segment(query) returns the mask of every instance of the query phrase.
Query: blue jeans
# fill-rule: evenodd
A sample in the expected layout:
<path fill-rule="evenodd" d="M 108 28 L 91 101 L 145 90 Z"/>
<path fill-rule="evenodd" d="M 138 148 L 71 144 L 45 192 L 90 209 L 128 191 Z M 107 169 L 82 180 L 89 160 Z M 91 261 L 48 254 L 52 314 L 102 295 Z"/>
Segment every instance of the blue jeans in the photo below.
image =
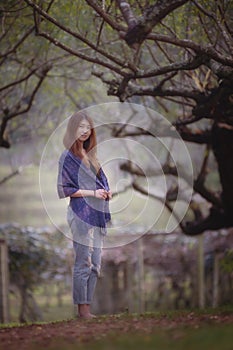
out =
<path fill-rule="evenodd" d="M 100 275 L 101 263 L 101 256 L 103 241 L 103 235 L 99 227 L 95 227 L 91 228 L 84 234 L 83 232 L 79 234 L 77 221 L 75 219 L 75 215 L 69 206 L 68 211 L 67 218 L 73 237 L 75 237 L 73 244 L 75 254 L 75 258 L 73 272 L 73 300 L 74 304 L 91 304 L 92 302 L 97 280 L 98 276 Z"/>

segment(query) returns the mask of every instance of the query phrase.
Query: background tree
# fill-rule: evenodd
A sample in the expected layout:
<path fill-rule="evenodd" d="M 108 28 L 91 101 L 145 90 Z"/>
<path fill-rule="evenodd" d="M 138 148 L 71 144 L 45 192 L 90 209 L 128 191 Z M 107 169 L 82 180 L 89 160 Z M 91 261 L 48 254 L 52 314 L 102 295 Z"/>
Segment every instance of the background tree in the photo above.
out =
<path fill-rule="evenodd" d="M 34 290 L 44 283 L 48 285 L 48 281 L 55 281 L 57 277 L 64 279 L 67 275 L 71 274 L 67 256 L 68 252 L 67 247 L 62 235 L 57 232 L 52 232 L 45 228 L 37 229 L 30 227 L 21 227 L 15 224 L 8 224 L 4 225 L 0 225 L 0 237 L 5 239 L 8 245 L 10 281 L 11 291 L 17 290 L 16 297 L 20 299 L 19 322 L 43 320 L 43 316 L 34 296 Z"/>
<path fill-rule="evenodd" d="M 4 184 L 14 176 L 20 173 L 27 166 L 31 164 L 38 164 L 41 156 L 41 148 L 43 147 L 44 139 L 48 137 L 57 125 L 75 109 L 80 109 L 96 101 L 93 93 L 86 94 L 86 90 L 94 91 L 93 77 L 90 80 L 90 74 L 86 67 L 85 61 L 81 62 L 78 66 L 71 55 L 56 48 L 48 42 L 35 35 L 35 27 L 33 17 L 31 17 L 31 9 L 22 1 L 11 0 L 9 1 L 0 1 L 0 43 L 1 47 L 0 60 L 0 73 L 1 77 L 0 90 L 0 147 L 7 149 L 14 145 L 12 152 L 8 152 L 8 157 L 10 168 L 1 174 L 0 185 Z M 17 161 L 16 156 L 12 157 L 16 146 L 23 148 Z M 61 15 L 66 11 L 68 16 L 70 5 L 61 7 Z M 49 12 L 53 1 L 46 3 L 45 9 Z M 100 90 L 96 95 L 101 94 Z"/>
<path fill-rule="evenodd" d="M 76 57 L 93 63 L 93 73 L 108 85 L 108 94 L 116 96 L 122 101 L 135 101 L 136 96 L 154 98 L 146 100 L 154 107 L 160 106 L 167 112 L 173 109 L 173 123 L 184 140 L 207 146 L 202 168 L 194 183 L 195 190 L 212 205 L 206 218 L 200 217 L 187 225 L 182 225 L 183 230 L 190 234 L 197 234 L 207 229 L 217 229 L 233 225 L 233 189 L 231 185 L 231 175 L 233 170 L 232 153 L 233 148 L 232 127 L 232 79 L 233 75 L 232 38 L 232 17 L 233 7 L 230 1 L 216 1 L 212 2 L 179 0 L 134 2 L 136 1 L 81 1 L 75 4 L 76 11 L 68 21 L 66 15 L 62 20 L 57 17 L 58 5 L 54 1 L 49 14 L 43 1 L 40 5 L 31 0 L 24 0 L 33 9 L 36 34 Z M 207 155 L 211 150 L 214 154 L 217 163 L 222 190 L 219 194 L 205 186 L 207 171 Z M 86 17 L 92 17 L 92 25 L 82 22 L 84 12 Z M 127 127 L 118 132 L 118 136 L 127 136 Z"/>
<path fill-rule="evenodd" d="M 69 54 L 77 65 L 81 60 L 90 63 L 90 72 L 101 79 L 108 87 L 108 94 L 117 97 L 122 101 L 143 103 L 157 110 L 165 112 L 177 129 L 184 140 L 199 145 L 206 145 L 206 150 L 201 149 L 203 156 L 194 185 L 195 192 L 201 195 L 210 205 L 209 214 L 204 217 L 193 202 L 194 220 L 188 224 L 181 224 L 183 231 L 190 234 L 197 234 L 206 230 L 232 226 L 233 200 L 231 177 L 233 168 L 232 155 L 233 142 L 232 133 L 232 68 L 233 64 L 232 49 L 232 17 L 233 7 L 230 0 L 212 2 L 191 0 L 147 1 L 140 2 L 130 1 L 97 1 L 91 0 L 75 1 L 68 5 L 55 2 L 25 0 L 19 2 L 27 16 L 27 20 L 40 43 L 42 38 L 61 50 L 54 50 L 61 55 Z M 217 192 L 206 185 L 208 170 L 208 158 L 212 153 L 217 163 L 221 190 Z M 142 130 L 129 131 L 127 126 L 113 131 L 113 135 L 120 137 L 131 135 L 140 137 Z M 130 168 L 129 164 L 125 164 L 124 170 L 135 174 L 135 169 Z M 174 172 L 174 167 L 167 165 L 167 173 Z M 4 124 L 8 117 L 4 116 L 2 124 L 4 130 Z M 138 191 L 144 191 L 139 186 Z M 10 4 L 16 4 L 13 0 Z"/>

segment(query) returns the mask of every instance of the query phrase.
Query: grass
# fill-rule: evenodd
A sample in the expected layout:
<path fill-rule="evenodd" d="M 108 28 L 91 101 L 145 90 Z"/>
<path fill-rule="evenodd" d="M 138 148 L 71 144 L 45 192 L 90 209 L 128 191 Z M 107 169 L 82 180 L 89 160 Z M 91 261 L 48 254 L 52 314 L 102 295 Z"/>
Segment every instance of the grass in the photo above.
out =
<path fill-rule="evenodd" d="M 139 331 L 122 334 L 118 332 L 103 333 L 98 335 L 97 339 L 83 342 L 77 336 L 77 340 L 72 340 L 70 341 L 62 339 L 59 336 L 51 341 L 46 347 L 47 350 L 129 350 L 155 350 L 188 350 L 232 350 L 233 339 L 232 326 L 228 324 L 226 325 L 204 325 L 193 328 L 189 326 L 163 329 L 156 329 L 153 333 L 149 334 Z M 29 350 L 38 350 L 42 348 L 37 344 L 32 342 Z M 93 327 L 92 322 L 88 326 Z M 37 323 L 42 325 L 44 323 Z"/>
<path fill-rule="evenodd" d="M 78 322 L 73 330 L 74 336 L 70 338 L 65 338 L 59 333 L 48 340 L 44 340 L 44 345 L 47 350 L 142 350 L 208 350 L 232 350 L 233 339 L 232 324 L 221 322 L 221 316 L 228 314 L 232 316 L 233 310 L 233 305 L 223 307 L 215 309 L 196 310 L 191 312 L 195 317 L 199 317 L 195 323 L 185 323 L 181 317 L 190 315 L 190 310 L 187 310 L 138 314 L 129 314 L 125 313 L 112 316 L 104 315 L 95 320 Z M 63 323 L 55 321 L 47 323 L 43 322 L 36 323 L 39 332 L 41 327 L 52 324 L 56 324 L 65 329 L 72 325 L 63 321 Z M 160 323 L 156 322 L 153 327 L 149 332 L 145 325 L 148 324 L 148 319 L 152 321 L 154 317 L 157 321 L 167 319 L 173 322 Z M 43 348 L 38 344 L 36 339 L 30 339 L 30 350 L 38 350 Z M 200 321 L 204 315 L 214 315 L 219 318 L 219 323 L 213 322 L 211 317 L 206 321 Z M 14 323 L 16 324 L 6 325 L 4 327 L 18 327 L 23 325 Z M 89 329 L 94 335 L 94 339 L 88 339 Z M 98 330 L 98 324 L 101 325 L 99 334 L 94 332 L 95 328 Z M 141 327 L 135 327 L 135 319 Z M 119 322 L 120 326 L 117 330 L 114 327 Z M 111 321 L 113 325 L 111 332 Z M 126 333 L 127 329 L 131 330 Z"/>
<path fill-rule="evenodd" d="M 56 305 L 56 304 L 47 308 L 46 306 L 42 307 L 43 319 L 45 321 L 54 321 L 59 320 L 72 318 L 74 314 L 74 309 L 71 301 L 69 302 L 62 302 L 64 303 L 60 306 Z"/>
<path fill-rule="evenodd" d="M 161 350 L 198 350 L 232 350 L 232 326 L 228 325 L 220 326 L 206 326 L 201 329 L 181 328 L 173 330 L 159 330 L 152 334 L 134 334 L 134 333 L 125 335 L 115 334 L 111 334 L 101 339 L 85 344 L 79 344 L 55 343 L 48 349 L 52 350 L 54 349 L 61 350 L 65 349 L 68 350 L 85 350 L 89 349 L 94 350 L 125 350 L 123 349 L 132 350 L 150 350 L 154 349 Z"/>
<path fill-rule="evenodd" d="M 74 316 L 74 309 L 72 303 L 71 294 L 67 293 L 62 295 L 62 303 L 59 305 L 56 295 L 57 289 L 57 285 L 50 285 L 50 294 L 49 298 L 44 294 L 43 289 L 39 288 L 34 294 L 35 299 L 42 313 L 43 318 L 43 322 L 51 322 L 59 320 L 69 319 Z M 20 299 L 18 294 L 14 295 L 10 294 L 10 318 L 13 324 L 18 324 L 18 320 L 20 307 Z"/>

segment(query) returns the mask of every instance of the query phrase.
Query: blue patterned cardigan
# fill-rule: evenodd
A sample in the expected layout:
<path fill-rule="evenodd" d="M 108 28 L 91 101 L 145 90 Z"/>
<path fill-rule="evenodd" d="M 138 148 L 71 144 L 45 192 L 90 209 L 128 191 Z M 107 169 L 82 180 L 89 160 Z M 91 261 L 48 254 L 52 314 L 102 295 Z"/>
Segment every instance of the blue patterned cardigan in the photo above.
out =
<path fill-rule="evenodd" d="M 92 190 L 103 189 L 109 190 L 108 182 L 105 173 L 101 167 L 98 176 L 82 162 L 80 158 L 74 155 L 71 151 L 65 150 L 62 154 L 59 160 L 59 164 L 57 188 L 59 198 L 63 198 L 68 197 L 80 189 Z M 109 200 L 102 200 L 91 196 L 89 197 L 70 197 L 70 206 L 77 217 L 77 221 L 79 226 L 79 230 L 86 232 L 90 228 L 94 226 L 105 228 L 108 221 L 112 219 L 109 210 Z"/>

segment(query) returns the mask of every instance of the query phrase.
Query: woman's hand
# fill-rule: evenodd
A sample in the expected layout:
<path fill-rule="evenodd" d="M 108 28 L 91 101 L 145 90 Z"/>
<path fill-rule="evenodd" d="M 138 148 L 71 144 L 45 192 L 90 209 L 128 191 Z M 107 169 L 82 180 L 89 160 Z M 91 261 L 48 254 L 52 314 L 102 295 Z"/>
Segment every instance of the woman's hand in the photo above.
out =
<path fill-rule="evenodd" d="M 95 191 L 95 197 L 99 199 L 104 199 L 104 200 L 108 198 L 109 198 L 108 192 L 109 194 L 109 192 L 104 189 L 99 189 Z"/>

